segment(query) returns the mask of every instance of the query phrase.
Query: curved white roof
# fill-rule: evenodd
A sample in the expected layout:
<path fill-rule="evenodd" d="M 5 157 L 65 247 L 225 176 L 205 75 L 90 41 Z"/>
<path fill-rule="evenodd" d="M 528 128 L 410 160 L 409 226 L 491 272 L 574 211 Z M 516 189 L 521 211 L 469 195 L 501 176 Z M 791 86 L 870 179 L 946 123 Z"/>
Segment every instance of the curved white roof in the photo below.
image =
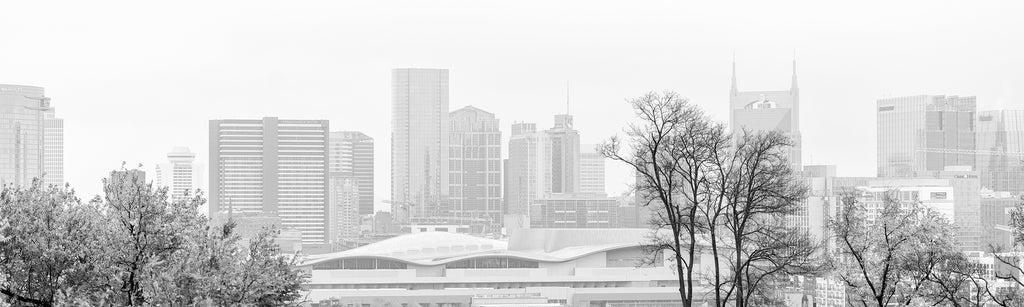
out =
<path fill-rule="evenodd" d="M 388 239 L 358 248 L 335 253 L 308 256 L 302 265 L 310 265 L 338 259 L 367 257 L 388 259 L 424 266 L 438 265 L 461 260 L 482 257 L 506 257 L 543 262 L 564 262 L 596 253 L 618 249 L 638 247 L 644 245 L 643 234 L 649 234 L 649 230 L 637 229 L 592 229 L 588 230 L 564 229 L 545 229 L 513 234 L 513 240 L 517 248 L 509 249 L 509 242 L 461 234 L 442 232 L 424 232 L 404 235 Z"/>
<path fill-rule="evenodd" d="M 444 232 L 419 232 L 421 233 L 406 234 L 353 249 L 334 253 L 308 256 L 306 262 L 310 264 L 333 259 L 357 257 L 384 257 L 414 263 L 429 263 L 439 259 L 443 259 L 498 250 L 507 250 L 508 244 L 504 241 L 484 238 L 461 234 Z"/>

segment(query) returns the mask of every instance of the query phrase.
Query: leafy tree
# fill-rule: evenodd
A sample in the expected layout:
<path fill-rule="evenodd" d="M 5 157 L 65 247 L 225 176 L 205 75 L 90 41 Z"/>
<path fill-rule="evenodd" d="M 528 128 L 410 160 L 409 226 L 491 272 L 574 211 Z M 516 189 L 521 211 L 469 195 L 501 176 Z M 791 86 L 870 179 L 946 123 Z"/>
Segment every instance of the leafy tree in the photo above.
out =
<path fill-rule="evenodd" d="M 1017 307 L 1024 306 L 1024 252 L 1022 252 L 1022 246 L 1024 246 L 1024 200 L 1010 212 L 1010 225 L 1012 229 L 1014 239 L 1014 243 L 1009 251 L 993 248 L 993 256 L 998 266 L 1004 269 L 995 271 L 995 277 L 999 280 L 1004 281 L 1009 285 L 996 289 L 992 289 L 992 287 L 987 287 L 986 292 L 993 302 L 998 305 L 1006 307 L 1009 306 Z"/>
<path fill-rule="evenodd" d="M 938 212 L 922 206 L 917 202 L 900 200 L 895 192 L 890 191 L 882 195 L 882 206 L 876 211 L 869 211 L 856 194 L 845 195 L 842 200 L 843 207 L 835 220 L 829 224 L 837 242 L 833 263 L 837 275 L 850 289 L 847 294 L 850 301 L 865 306 L 887 306 L 891 304 L 908 305 L 915 299 L 925 295 L 933 281 L 943 277 L 940 269 L 956 256 L 952 224 Z"/>
<path fill-rule="evenodd" d="M 102 203 L 98 197 L 92 202 L 104 205 L 112 222 L 110 226 L 110 241 L 113 246 L 111 253 L 119 294 L 113 298 L 114 302 L 128 306 L 144 306 L 150 298 L 154 297 L 168 285 L 160 281 L 171 279 L 167 275 L 177 253 L 186 252 L 205 228 L 206 220 L 198 214 L 197 207 L 203 203 L 200 197 L 171 202 L 167 193 L 167 188 L 155 188 L 144 180 L 144 173 L 138 170 L 123 170 L 112 172 L 110 178 L 103 180 L 105 196 Z"/>
<path fill-rule="evenodd" d="M 211 228 L 206 218 L 196 211 L 205 201 L 201 191 L 173 202 L 169 200 L 166 188 L 156 188 L 145 182 L 141 171 L 121 169 L 104 180 L 105 196 L 83 204 L 69 187 L 44 187 L 39 179 L 28 187 L 6 186 L 0 196 L 0 290 L 6 303 L 16 306 L 62 306 L 66 305 L 127 306 L 279 306 L 298 303 L 305 276 L 296 266 L 296 257 L 282 254 L 274 240 L 278 233 L 275 229 L 265 230 L 246 243 L 242 242 L 233 222 Z"/>
<path fill-rule="evenodd" d="M 94 294 L 106 292 L 109 287 L 106 255 L 108 248 L 103 244 L 104 222 L 100 208 L 89 204 L 83 204 L 70 188 L 55 186 L 44 186 L 41 180 L 35 179 L 29 187 L 7 185 L 0 196 L 0 216 L 4 217 L 0 231 L 0 261 L 0 291 L 6 298 L 7 302 L 15 306 L 52 306 L 79 303 L 97 303 L 102 299 Z"/>

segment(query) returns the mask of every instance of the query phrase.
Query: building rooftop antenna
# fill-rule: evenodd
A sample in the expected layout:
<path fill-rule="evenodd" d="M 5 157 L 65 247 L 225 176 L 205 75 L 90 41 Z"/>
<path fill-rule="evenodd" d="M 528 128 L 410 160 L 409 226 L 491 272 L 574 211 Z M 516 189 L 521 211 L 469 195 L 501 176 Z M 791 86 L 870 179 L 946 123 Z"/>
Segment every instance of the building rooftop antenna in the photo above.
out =
<path fill-rule="evenodd" d="M 570 110 L 569 106 L 570 98 L 569 94 L 570 94 L 569 86 L 569 82 L 567 79 L 566 84 L 566 115 L 568 115 L 570 114 Z"/>

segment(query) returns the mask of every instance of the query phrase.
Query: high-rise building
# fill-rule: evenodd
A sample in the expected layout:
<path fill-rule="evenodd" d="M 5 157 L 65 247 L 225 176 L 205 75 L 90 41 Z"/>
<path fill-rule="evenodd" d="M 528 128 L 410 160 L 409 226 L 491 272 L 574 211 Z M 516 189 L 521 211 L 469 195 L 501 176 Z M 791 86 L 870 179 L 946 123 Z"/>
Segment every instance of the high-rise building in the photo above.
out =
<path fill-rule="evenodd" d="M 506 201 L 506 213 L 514 215 L 530 215 L 530 207 L 536 199 L 544 198 L 553 193 L 577 193 L 580 189 L 580 151 L 579 134 L 572 126 L 572 117 L 568 115 L 555 115 L 555 124 L 553 128 L 538 132 L 534 123 L 517 123 L 512 125 L 512 132 L 509 142 L 509 156 L 507 164 Z"/>
<path fill-rule="evenodd" d="M 512 123 L 508 149 L 509 156 L 506 162 L 506 174 L 504 199 L 506 204 L 505 213 L 515 215 L 528 215 L 530 203 L 545 191 L 545 179 L 541 160 L 544 156 L 544 146 L 546 135 L 537 131 L 536 124 L 532 123 Z"/>
<path fill-rule="evenodd" d="M 180 200 L 185 198 L 187 192 L 189 196 L 194 196 L 198 189 L 205 189 L 205 170 L 204 165 L 195 163 L 195 153 L 190 151 L 188 147 L 175 147 L 167 155 L 168 163 L 157 164 L 155 170 L 155 185 L 159 187 L 167 187 L 172 200 Z"/>
<path fill-rule="evenodd" d="M 61 186 L 65 184 L 64 175 L 64 123 L 62 118 L 56 118 L 55 109 L 51 107 L 44 114 L 44 159 L 43 159 L 45 178 L 44 182 L 49 185 L 54 185 Z"/>
<path fill-rule="evenodd" d="M 975 120 L 976 98 L 972 96 L 920 95 L 879 99 L 877 103 L 877 173 L 879 177 L 929 177 L 931 173 L 942 171 L 948 166 L 975 166 Z"/>
<path fill-rule="evenodd" d="M 546 131 L 548 144 L 545 152 L 547 156 L 545 160 L 551 163 L 545 169 L 550 169 L 550 193 L 578 193 L 580 186 L 580 140 L 578 131 L 573 128 L 573 117 L 568 114 L 555 115 L 554 127 Z"/>
<path fill-rule="evenodd" d="M 448 197 L 453 217 L 465 223 L 484 226 L 484 232 L 495 232 L 500 231 L 502 217 L 501 194 L 501 134 L 499 128 L 499 121 L 493 114 L 472 106 L 468 106 L 449 113 L 450 127 L 448 158 L 449 156 L 448 170 L 449 186 Z"/>
<path fill-rule="evenodd" d="M 362 191 L 359 188 L 359 178 L 336 174 L 330 175 L 330 198 L 329 203 L 330 225 L 332 237 L 331 241 L 336 243 L 346 241 L 351 241 L 358 238 L 360 234 L 360 216 L 359 211 L 360 199 Z"/>
<path fill-rule="evenodd" d="M 941 177 L 927 178 L 884 178 L 870 181 L 869 186 L 856 188 L 866 197 L 862 201 L 869 210 L 869 218 L 874 218 L 880 209 L 883 199 L 881 195 L 895 191 L 898 199 L 904 203 L 918 202 L 923 206 L 936 211 L 944 216 L 957 227 L 956 240 L 959 248 L 964 251 L 982 251 L 981 241 L 980 222 L 981 200 L 979 192 L 979 182 L 976 175 L 972 176 L 964 176 L 952 173 L 942 173 Z"/>
<path fill-rule="evenodd" d="M 448 182 L 448 142 L 449 86 L 448 69 L 426 69 L 404 68 L 392 70 L 392 99 L 391 198 L 392 210 L 398 224 L 407 224 L 416 217 L 446 216 L 450 210 L 447 202 Z"/>
<path fill-rule="evenodd" d="M 327 120 L 281 120 L 275 117 L 267 117 L 257 120 L 210 120 L 209 205 L 211 218 L 217 214 L 258 213 L 280 217 L 282 227 L 301 230 L 304 244 L 327 243 L 330 237 L 328 226 L 328 159 L 329 125 Z"/>
<path fill-rule="evenodd" d="M 997 250 L 1001 250 L 1005 251 L 1011 249 L 1014 245 L 1013 230 L 1011 220 L 1011 216 L 1012 212 L 1021 201 L 1020 197 L 1014 196 L 1008 192 L 1000 192 L 986 191 L 981 195 L 980 204 L 980 221 L 981 247 L 987 251 L 989 246 L 993 247 Z"/>
<path fill-rule="evenodd" d="M 0 184 L 30 185 L 34 178 L 40 178 L 46 171 L 46 146 L 46 112 L 51 111 L 50 98 L 46 97 L 42 87 L 0 84 Z"/>
<path fill-rule="evenodd" d="M 591 144 L 586 145 L 581 145 L 580 152 L 580 186 L 579 193 L 601 194 L 605 194 L 605 164 L 606 158 L 596 150 L 597 145 Z"/>
<path fill-rule="evenodd" d="M 789 90 L 769 91 L 738 91 L 735 60 L 732 67 L 732 83 L 730 93 L 730 126 L 735 136 L 740 135 L 743 131 L 754 132 L 778 130 L 788 136 L 793 144 L 789 149 L 789 161 L 795 171 L 802 170 L 802 145 L 800 128 L 799 105 L 799 91 L 797 83 L 796 62 L 794 58 L 791 85 Z"/>
<path fill-rule="evenodd" d="M 354 178 L 358 182 L 359 193 L 357 214 L 362 215 L 374 214 L 374 139 L 361 132 L 355 131 L 335 131 L 330 133 L 330 155 L 329 170 L 332 175 L 341 175 Z"/>
<path fill-rule="evenodd" d="M 1024 110 L 999 110 L 995 111 L 982 111 L 978 113 L 978 117 L 976 130 L 977 134 L 977 169 L 980 173 L 982 186 L 997 191 L 1003 191 L 1019 193 L 1024 192 Z"/>

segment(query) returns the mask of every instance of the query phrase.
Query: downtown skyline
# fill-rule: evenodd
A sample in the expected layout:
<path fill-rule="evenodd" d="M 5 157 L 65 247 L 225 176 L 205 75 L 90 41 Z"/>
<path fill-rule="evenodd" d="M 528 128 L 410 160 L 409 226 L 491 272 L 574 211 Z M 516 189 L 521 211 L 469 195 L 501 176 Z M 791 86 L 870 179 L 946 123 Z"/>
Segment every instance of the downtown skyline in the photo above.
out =
<path fill-rule="evenodd" d="M 125 18 L 151 33 L 140 44 L 99 56 L 110 74 L 96 79 L 78 72 L 96 71 L 90 62 L 73 63 L 92 50 L 70 56 L 60 51 L 80 39 L 38 41 L 30 35 L 14 37 L 0 42 L 5 55 L 0 83 L 44 86 L 65 120 L 65 178 L 86 198 L 99 193 L 99 179 L 125 162 L 151 169 L 175 146 L 187 146 L 197 153 L 196 161 L 207 161 L 206 121 L 221 118 L 319 118 L 330 120 L 332 130 L 360 130 L 375 139 L 376 209 L 388 208 L 389 190 L 389 74 L 392 67 L 442 67 L 451 71 L 451 110 L 472 104 L 500 117 L 504 145 L 513 122 L 549 123 L 551 115 L 565 113 L 565 81 L 569 81 L 571 112 L 583 143 L 598 143 L 620 131 L 632 116 L 624 99 L 649 90 L 674 89 L 722 121 L 727 121 L 730 58 L 734 51 L 742 90 L 788 89 L 789 61 L 796 48 L 800 81 L 804 164 L 837 164 L 840 176 L 875 176 L 874 107 L 878 98 L 924 94 L 978 96 L 978 110 L 1024 108 L 1024 92 L 1014 86 L 1022 83 L 1023 62 L 1010 54 L 1020 54 L 1020 26 L 1001 14 L 979 8 L 968 18 L 976 24 L 954 29 L 946 39 L 966 38 L 984 49 L 958 45 L 945 50 L 933 50 L 938 43 L 914 44 L 934 40 L 934 34 L 901 39 L 903 34 L 951 26 L 929 21 L 927 13 L 914 13 L 899 21 L 894 13 L 879 12 L 880 26 L 859 31 L 839 29 L 858 21 L 851 17 L 822 29 L 794 29 L 786 20 L 808 20 L 812 14 L 765 14 L 780 18 L 761 21 L 763 30 L 728 28 L 728 22 L 699 19 L 687 23 L 727 29 L 716 35 L 731 34 L 744 43 L 687 32 L 665 12 L 650 12 L 650 22 L 632 26 L 612 21 L 615 15 L 583 8 L 585 14 L 569 16 L 569 24 L 551 23 L 570 9 L 567 5 L 538 15 L 556 31 L 536 31 L 527 37 L 511 34 L 505 29 L 488 23 L 484 29 L 456 31 L 461 37 L 436 36 L 438 47 L 447 44 L 466 45 L 485 57 L 459 57 L 454 49 L 396 45 L 380 38 L 342 31 L 347 22 L 385 23 L 390 19 L 378 21 L 354 20 L 324 28 L 340 10 L 325 10 L 294 26 L 272 25 L 280 29 L 266 38 L 255 37 L 251 21 L 236 25 L 220 24 L 213 18 L 197 12 L 198 28 L 171 29 L 159 21 L 145 22 L 146 14 Z M 152 49 L 187 42 L 194 45 L 214 37 L 185 35 L 207 25 L 213 34 L 232 38 L 204 49 Z M 608 162 L 606 189 L 612 196 L 624 190 L 630 174 L 620 164 Z M 126 29 L 111 30 L 114 22 L 94 25 L 98 43 L 120 44 L 120 39 L 132 33 Z M 643 53 L 627 45 L 664 36 L 680 40 L 655 53 Z M 549 54 L 527 53 L 520 58 L 510 58 L 524 49 L 502 50 L 518 41 L 537 46 L 562 39 Z M 367 43 L 367 50 L 377 52 L 338 50 L 338 40 L 317 41 L 333 34 Z M 57 11 L 52 20 L 59 25 L 74 25 L 77 19 Z M 311 58 L 292 65 L 275 59 L 306 53 Z M 33 29 L 42 33 L 78 33 L 60 26 Z M 759 39 L 741 39 L 763 35 L 784 38 L 767 46 Z M 894 33 L 880 32 L 880 28 L 911 25 L 916 20 L 919 24 Z M 884 45 L 902 49 L 895 55 L 869 48 Z M 13 46 L 40 46 L 47 50 L 32 54 Z M 819 43 L 828 33 L 849 42 Z M 951 13 L 957 8 L 929 7 L 930 12 Z M 750 18 L 762 13 L 736 12 L 736 19 Z M 496 37 L 471 44 L 489 30 Z M 398 10 L 399 16 L 411 15 L 416 6 Z M 298 18 L 300 11 L 285 10 L 285 18 Z M 269 14 L 270 8 L 248 7 L 258 14 Z M 708 10 L 721 16 L 727 9 L 708 6 Z M 602 42 L 605 34 L 619 39 L 616 44 Z M 945 73 L 935 77 L 930 69 L 940 65 Z M 1 22 L 28 24 L 19 16 Z M 235 58 L 230 55 L 249 50 L 263 50 Z M 450 25 L 430 24 L 432 30 L 450 29 Z M 483 16 L 498 12 L 478 7 Z M 525 16 L 526 12 L 513 10 L 511 16 Z M 308 53 L 305 49 L 337 51 Z M 370 12 L 380 8 L 355 6 Z M 601 23 L 595 30 L 586 26 Z"/>

